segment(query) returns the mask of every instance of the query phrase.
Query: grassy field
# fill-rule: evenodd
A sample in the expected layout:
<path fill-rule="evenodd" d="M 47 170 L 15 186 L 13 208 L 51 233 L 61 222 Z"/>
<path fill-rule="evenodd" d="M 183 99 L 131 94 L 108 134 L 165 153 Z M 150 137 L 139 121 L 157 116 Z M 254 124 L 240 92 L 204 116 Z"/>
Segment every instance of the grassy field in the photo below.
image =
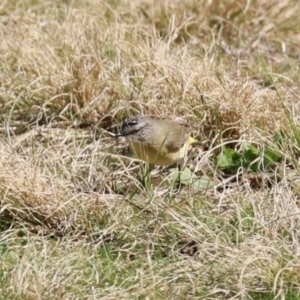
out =
<path fill-rule="evenodd" d="M 46 0 L 3 0 L 0 6 L 0 299 L 183 299 L 300 299 L 300 132 L 299 128 L 300 68 L 300 2 L 296 0 L 266 0 L 258 1 L 226 0 L 197 1 L 157 0 L 54 1 Z M 124 140 L 112 138 L 107 131 L 116 132 L 125 117 L 139 114 L 170 120 L 183 120 L 193 125 L 193 135 L 200 143 L 190 151 L 183 187 L 179 194 L 174 191 L 174 173 L 168 169 L 156 166 L 149 177 L 145 164 L 132 156 Z"/>

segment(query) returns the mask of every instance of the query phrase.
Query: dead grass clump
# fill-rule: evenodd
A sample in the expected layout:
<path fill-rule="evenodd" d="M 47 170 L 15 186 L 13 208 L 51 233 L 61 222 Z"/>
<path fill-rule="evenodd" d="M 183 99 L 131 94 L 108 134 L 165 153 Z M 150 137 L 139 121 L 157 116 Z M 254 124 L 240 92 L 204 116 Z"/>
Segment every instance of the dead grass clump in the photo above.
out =
<path fill-rule="evenodd" d="M 1 196 L 1 211 L 4 218 L 14 227 L 22 226 L 29 228 L 33 231 L 45 234 L 64 235 L 70 231 L 83 233 L 89 230 L 87 227 L 92 226 L 95 216 L 97 220 L 97 224 L 105 224 L 111 217 L 115 218 L 114 207 L 123 207 L 124 203 L 119 197 L 100 195 L 92 193 L 81 193 L 76 186 L 77 182 L 71 183 L 70 172 L 64 174 L 66 171 L 65 166 L 59 164 L 61 157 L 57 162 L 55 156 L 51 156 L 50 152 L 43 151 L 43 156 L 39 158 L 38 149 L 35 154 L 36 159 L 28 153 L 19 154 L 11 147 L 6 144 L 1 144 Z M 39 162 L 40 158 L 44 163 Z"/>
<path fill-rule="evenodd" d="M 98 6 L 99 16 L 88 6 L 83 8 L 79 5 L 56 7 L 47 2 L 42 5 L 24 9 L 14 9 L 10 17 L 5 17 L 6 26 L 2 28 L 3 41 L 0 46 L 3 60 L 7 63 L 3 66 L 2 101 L 1 107 L 2 119 L 12 127 L 23 130 L 31 124 L 52 124 L 52 126 L 81 125 L 95 125 L 110 126 L 114 117 L 121 118 L 127 113 L 142 113 L 164 118 L 173 118 L 178 115 L 184 115 L 192 120 L 203 117 L 203 98 L 210 108 L 209 102 L 221 102 L 221 106 L 235 98 L 238 103 L 233 102 L 233 110 L 237 107 L 247 112 L 253 100 L 249 99 L 252 88 L 242 95 L 244 88 L 248 85 L 244 75 L 236 77 L 237 73 L 244 74 L 240 64 L 224 57 L 223 62 L 213 56 L 210 63 L 200 61 L 190 50 L 190 46 L 176 47 L 171 43 L 157 40 L 155 33 L 149 31 L 138 17 L 134 28 L 129 18 L 124 19 L 124 24 L 117 18 L 105 20 L 105 12 L 114 10 L 108 5 L 103 5 L 103 11 Z M 240 120 L 240 112 L 225 112 L 225 122 L 232 126 Z M 219 82 L 214 82 L 215 72 L 211 70 L 211 66 L 217 66 L 218 72 L 224 78 Z M 231 71 L 227 80 L 228 68 L 233 62 L 240 71 Z M 214 119 L 219 109 L 217 105 L 211 112 Z M 269 94 L 271 104 L 275 104 L 274 95 Z M 22 27 L 14 26 L 15 22 L 22 22 Z M 184 11 L 174 3 L 170 6 Z M 255 107 L 251 107 L 255 115 L 258 112 Z M 257 123 L 260 121 L 250 119 L 250 123 Z M 7 4 L 3 9 L 13 9 Z M 219 96 L 224 94 L 229 96 L 224 99 Z M 222 4 L 230 8 L 231 4 Z M 116 7 L 116 13 L 122 8 Z M 224 13 L 231 10 L 224 8 Z M 86 12 L 92 13 L 87 18 Z M 45 14 L 49 12 L 48 19 Z"/>

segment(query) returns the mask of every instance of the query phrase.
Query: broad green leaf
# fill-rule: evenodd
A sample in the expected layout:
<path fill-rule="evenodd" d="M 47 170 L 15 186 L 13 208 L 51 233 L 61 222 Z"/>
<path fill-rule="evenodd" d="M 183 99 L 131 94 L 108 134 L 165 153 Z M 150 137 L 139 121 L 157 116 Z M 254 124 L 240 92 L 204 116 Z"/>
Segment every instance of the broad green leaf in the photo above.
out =
<path fill-rule="evenodd" d="M 207 189 L 213 186 L 214 186 L 214 182 L 210 180 L 210 179 L 206 177 L 202 177 L 202 178 L 195 180 L 192 182 L 192 187 L 199 191 Z"/>
<path fill-rule="evenodd" d="M 181 184 L 187 185 L 191 183 L 192 180 L 195 175 L 192 173 L 190 169 L 186 167 L 187 168 L 184 168 L 181 172 L 180 176 L 180 180 Z"/>
<path fill-rule="evenodd" d="M 266 148 L 264 152 L 264 156 L 269 162 L 273 163 L 277 162 L 281 157 L 282 159 L 282 155 L 278 152 L 274 150 L 272 150 L 268 148 Z"/>
<path fill-rule="evenodd" d="M 221 168 L 224 168 L 229 167 L 232 163 L 232 158 L 225 155 L 227 154 L 224 153 L 222 154 L 220 154 L 217 159 L 217 166 Z"/>
<path fill-rule="evenodd" d="M 180 176 L 180 183 L 184 185 L 190 185 L 195 189 L 199 191 L 204 190 L 214 185 L 214 182 L 212 181 L 207 177 L 202 177 L 200 178 L 195 175 L 190 169 L 186 167 L 181 171 Z M 178 174 L 178 169 L 170 169 L 170 171 L 173 175 L 175 181 L 178 177 L 179 173 Z"/>
<path fill-rule="evenodd" d="M 229 148 L 225 148 L 223 152 L 223 153 L 220 154 L 217 159 L 217 166 L 221 168 L 231 167 L 229 166 L 231 166 L 233 162 L 233 155 L 238 153 L 234 150 Z"/>

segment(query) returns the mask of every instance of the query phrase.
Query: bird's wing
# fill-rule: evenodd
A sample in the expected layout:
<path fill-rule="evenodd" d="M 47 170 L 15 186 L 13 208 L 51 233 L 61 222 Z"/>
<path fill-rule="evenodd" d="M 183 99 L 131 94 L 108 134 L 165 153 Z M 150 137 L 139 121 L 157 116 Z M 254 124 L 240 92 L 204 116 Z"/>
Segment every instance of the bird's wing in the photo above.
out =
<path fill-rule="evenodd" d="M 175 152 L 179 151 L 179 149 L 183 147 L 183 146 L 186 142 L 189 136 L 189 127 L 185 124 L 181 124 L 179 123 L 174 126 L 180 126 L 180 127 L 177 132 L 176 130 L 176 135 L 166 139 L 166 143 L 164 145 L 166 148 L 168 152 Z"/>

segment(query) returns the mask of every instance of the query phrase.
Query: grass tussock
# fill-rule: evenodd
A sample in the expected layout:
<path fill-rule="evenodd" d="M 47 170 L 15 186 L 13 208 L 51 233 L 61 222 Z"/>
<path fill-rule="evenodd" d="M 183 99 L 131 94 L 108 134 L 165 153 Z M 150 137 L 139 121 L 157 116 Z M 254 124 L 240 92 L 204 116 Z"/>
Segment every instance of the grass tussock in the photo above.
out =
<path fill-rule="evenodd" d="M 0 5 L 0 287 L 1 299 L 293 299 L 299 299 L 299 176 L 299 51 L 300 35 L 299 18 L 300 8 L 299 1 L 174 1 L 44 1 L 4 1 Z M 179 194 L 175 192 L 173 171 L 156 167 L 150 174 L 144 164 L 130 155 L 123 140 L 113 140 L 107 131 L 115 132 L 125 116 L 141 114 L 169 120 L 182 119 L 192 124 L 193 135 L 201 142 L 191 150 L 187 164 L 191 172 L 184 173 L 185 181 Z"/>

